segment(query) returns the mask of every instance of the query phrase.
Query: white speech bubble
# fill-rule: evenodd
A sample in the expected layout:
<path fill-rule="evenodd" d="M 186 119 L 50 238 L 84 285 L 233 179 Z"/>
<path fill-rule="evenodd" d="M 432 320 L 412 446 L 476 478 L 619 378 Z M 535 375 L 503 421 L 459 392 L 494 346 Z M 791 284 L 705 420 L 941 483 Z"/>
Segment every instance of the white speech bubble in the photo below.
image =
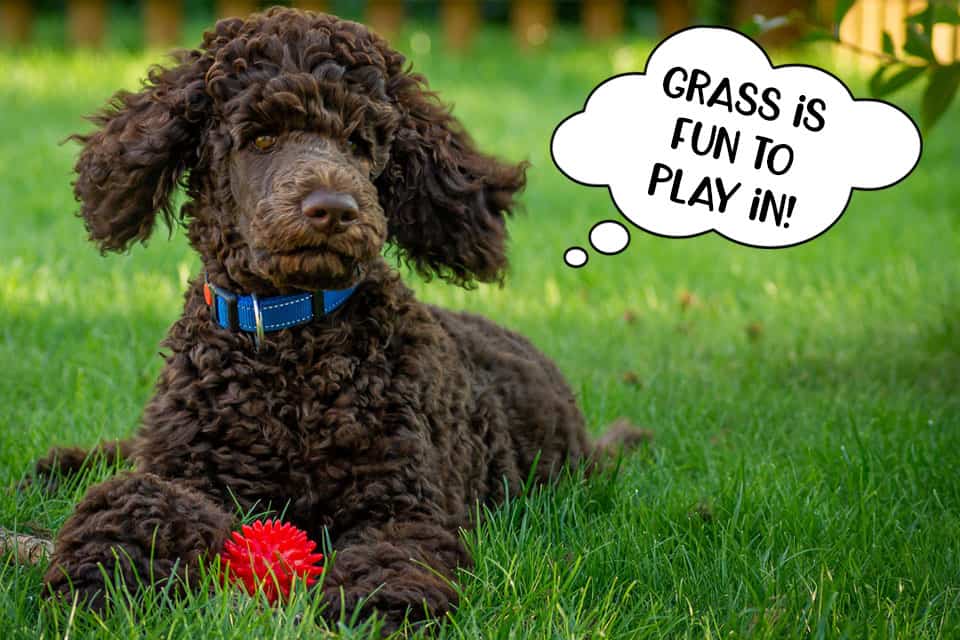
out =
<path fill-rule="evenodd" d="M 683 238 L 714 231 L 739 244 L 765 248 L 786 247 L 809 241 L 829 229 L 842 215 L 854 189 L 872 190 L 891 186 L 906 177 L 918 163 L 923 143 L 915 123 L 899 108 L 879 100 L 856 100 L 842 82 L 824 70 L 804 65 L 772 66 L 764 51 L 748 37 L 724 27 L 692 27 L 672 35 L 653 49 L 644 72 L 614 76 L 593 89 L 583 110 L 562 121 L 555 131 L 550 146 L 555 164 L 570 179 L 589 186 L 607 186 L 619 211 L 637 227 L 660 236 Z"/>

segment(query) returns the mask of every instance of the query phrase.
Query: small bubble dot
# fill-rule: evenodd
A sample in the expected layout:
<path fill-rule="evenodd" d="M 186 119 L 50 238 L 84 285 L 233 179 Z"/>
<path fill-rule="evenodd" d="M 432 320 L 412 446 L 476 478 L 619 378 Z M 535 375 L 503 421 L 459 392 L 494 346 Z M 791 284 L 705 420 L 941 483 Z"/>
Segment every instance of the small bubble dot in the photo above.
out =
<path fill-rule="evenodd" d="M 588 260 L 588 256 L 585 250 L 579 247 L 570 247 L 564 254 L 564 260 L 567 265 L 574 268 L 578 268 L 584 266 Z"/>

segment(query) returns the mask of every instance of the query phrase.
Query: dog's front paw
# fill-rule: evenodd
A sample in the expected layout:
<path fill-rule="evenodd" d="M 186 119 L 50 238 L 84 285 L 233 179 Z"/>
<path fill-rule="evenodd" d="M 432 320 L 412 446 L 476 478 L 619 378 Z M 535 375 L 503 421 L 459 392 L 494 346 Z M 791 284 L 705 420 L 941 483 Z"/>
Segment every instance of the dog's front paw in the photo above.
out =
<path fill-rule="evenodd" d="M 74 575 L 69 577 L 65 571 L 48 571 L 42 589 L 41 596 L 71 607 L 75 605 L 80 608 L 94 612 L 103 612 L 107 602 L 105 585 L 100 566 L 93 567 L 97 575 L 85 576 Z"/>

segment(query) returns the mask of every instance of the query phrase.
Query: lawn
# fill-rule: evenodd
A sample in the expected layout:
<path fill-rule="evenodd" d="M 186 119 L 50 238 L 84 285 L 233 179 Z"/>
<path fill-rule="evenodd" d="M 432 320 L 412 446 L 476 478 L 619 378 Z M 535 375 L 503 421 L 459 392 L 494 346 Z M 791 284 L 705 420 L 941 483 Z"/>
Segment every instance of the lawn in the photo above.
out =
<path fill-rule="evenodd" d="M 464 534 L 476 557 L 476 567 L 460 576 L 461 605 L 439 632 L 445 638 L 843 637 L 960 638 L 960 274 L 960 108 L 954 107 L 927 139 L 919 168 L 895 189 L 856 193 L 846 214 L 828 233 L 805 246 L 769 251 L 746 248 L 713 236 L 671 241 L 634 230 L 628 251 L 612 258 L 594 254 L 583 269 L 565 268 L 561 256 L 568 245 L 583 245 L 592 223 L 617 214 L 603 191 L 567 181 L 551 163 L 547 145 L 554 125 L 580 107 L 593 85 L 615 72 L 642 67 L 653 40 L 590 45 L 563 33 L 542 53 L 517 55 L 504 32 L 484 32 L 472 56 L 446 56 L 434 35 L 431 53 L 420 36 L 415 60 L 485 148 L 532 164 L 523 214 L 512 222 L 511 271 L 505 286 L 466 291 L 437 283 L 415 283 L 422 299 L 479 312 L 527 335 L 556 361 L 571 381 L 593 432 L 622 415 L 656 432 L 653 447 L 623 460 L 618 472 L 587 483 L 575 474 L 484 517 L 478 530 Z M 0 488 L 0 526 L 42 534 L 56 532 L 87 485 L 112 472 L 101 467 L 53 495 L 11 488 L 52 444 L 84 444 L 132 433 L 160 366 L 158 343 L 181 308 L 181 291 L 199 264 L 179 232 L 156 234 L 148 247 L 103 259 L 87 241 L 69 189 L 75 145 L 58 143 L 119 86 L 133 87 L 156 55 L 116 50 L 99 55 L 57 52 L 0 53 Z M 105 619 L 40 602 L 41 568 L 23 568 L 0 558 L 0 638 L 104 637 L 235 638 L 314 636 L 316 603 L 305 593 L 279 613 L 227 594 L 118 605 Z M 898 102 L 916 115 L 919 97 L 907 92 Z M 847 76 L 856 95 L 864 96 L 864 79 Z M 343 631 L 343 637 L 365 637 L 370 628 Z"/>

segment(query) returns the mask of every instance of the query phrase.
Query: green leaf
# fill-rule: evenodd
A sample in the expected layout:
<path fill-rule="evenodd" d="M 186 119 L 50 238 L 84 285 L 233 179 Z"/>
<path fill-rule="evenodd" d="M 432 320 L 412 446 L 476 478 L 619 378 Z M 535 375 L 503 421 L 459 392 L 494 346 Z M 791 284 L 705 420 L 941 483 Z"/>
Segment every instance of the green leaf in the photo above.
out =
<path fill-rule="evenodd" d="M 754 38 L 760 35 L 761 29 L 759 24 L 752 19 L 740 24 L 737 28 L 740 32 L 752 38 Z"/>
<path fill-rule="evenodd" d="M 880 67 L 871 77 L 869 83 L 870 94 L 877 99 L 890 94 L 902 88 L 921 76 L 929 67 L 925 66 L 911 65 L 895 62 Z"/>
<path fill-rule="evenodd" d="M 869 80 L 868 87 L 871 96 L 878 97 L 878 91 L 884 80 L 884 76 L 888 70 L 895 66 L 895 63 L 881 64 L 872 75 Z"/>
<path fill-rule="evenodd" d="M 832 31 L 816 26 L 812 26 L 805 31 L 800 39 L 800 42 L 805 43 L 811 43 L 825 41 L 837 42 L 837 39 L 835 35 Z"/>
<path fill-rule="evenodd" d="M 888 32 L 884 31 L 882 35 L 882 52 L 892 57 L 895 53 L 895 47 L 892 38 Z"/>
<path fill-rule="evenodd" d="M 856 0 L 838 0 L 835 7 L 833 20 L 833 24 L 839 27 L 846 15 L 852 7 Z"/>
<path fill-rule="evenodd" d="M 924 59 L 930 62 L 935 62 L 931 41 L 928 35 L 922 29 L 918 24 L 911 24 L 907 26 L 906 41 L 904 47 L 904 52 Z"/>
<path fill-rule="evenodd" d="M 914 24 L 923 25 L 928 28 L 934 24 L 939 23 L 953 25 L 960 25 L 960 13 L 956 7 L 946 3 L 933 1 L 919 12 L 911 15 L 906 18 L 907 24 Z"/>
<path fill-rule="evenodd" d="M 922 99 L 921 112 L 921 118 L 923 129 L 928 132 L 943 115 L 953 100 L 960 85 L 960 63 L 954 63 L 950 65 L 934 65 L 930 78 Z"/>

